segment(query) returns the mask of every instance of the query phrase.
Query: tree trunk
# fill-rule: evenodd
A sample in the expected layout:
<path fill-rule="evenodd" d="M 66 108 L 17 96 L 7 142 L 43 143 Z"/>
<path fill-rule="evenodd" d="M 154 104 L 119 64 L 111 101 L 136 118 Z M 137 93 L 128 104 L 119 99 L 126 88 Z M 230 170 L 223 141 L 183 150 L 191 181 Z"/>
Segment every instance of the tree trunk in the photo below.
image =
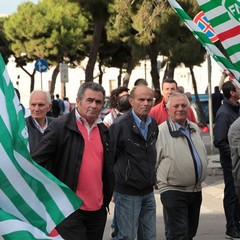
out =
<path fill-rule="evenodd" d="M 166 65 L 166 68 L 163 79 L 169 78 L 174 79 L 174 71 L 176 67 L 176 64 L 169 61 Z"/>
<path fill-rule="evenodd" d="M 151 69 L 150 73 L 152 78 L 152 82 L 155 89 L 160 89 L 159 75 L 158 68 L 157 58 L 158 56 L 157 43 L 155 40 L 154 42 L 150 44 L 149 52 L 149 56 L 151 63 Z"/>
<path fill-rule="evenodd" d="M 99 70 L 99 84 L 102 85 L 103 74 L 102 65 L 100 61 L 98 66 Z"/>
<path fill-rule="evenodd" d="M 198 105 L 200 116 L 200 120 L 203 125 L 203 127 L 206 127 L 207 125 L 206 121 L 206 117 L 203 110 L 199 97 L 197 87 L 196 81 L 193 69 L 193 67 L 189 67 L 192 78 L 192 82 L 194 90 L 195 97 L 196 101 L 197 106 Z"/>
<path fill-rule="evenodd" d="M 128 86 L 129 82 L 132 71 L 133 70 L 135 66 L 137 61 L 136 59 L 131 57 L 128 63 L 125 75 L 123 79 L 123 86 L 129 87 Z"/>
<path fill-rule="evenodd" d="M 101 39 L 102 32 L 104 25 L 104 21 L 102 20 L 97 20 L 99 21 L 95 21 L 94 28 L 93 38 L 91 47 L 90 51 L 89 58 L 86 68 L 85 79 L 86 82 L 92 82 L 93 80 L 93 76 L 94 68 L 97 58 L 99 47 Z"/>
<path fill-rule="evenodd" d="M 122 67 L 120 67 L 119 70 L 119 74 L 117 78 L 118 80 L 118 87 L 122 86 L 121 85 L 122 69 Z"/>
<path fill-rule="evenodd" d="M 50 94 L 53 94 L 55 89 L 56 79 L 59 72 L 60 64 L 57 64 L 57 65 L 54 70 L 53 70 L 51 83 Z"/>
<path fill-rule="evenodd" d="M 26 73 L 26 74 L 30 76 L 31 81 L 30 86 L 30 93 L 34 90 L 35 80 L 35 75 L 36 71 L 34 67 L 34 69 L 32 74 L 31 74 L 22 66 L 19 67 Z"/>

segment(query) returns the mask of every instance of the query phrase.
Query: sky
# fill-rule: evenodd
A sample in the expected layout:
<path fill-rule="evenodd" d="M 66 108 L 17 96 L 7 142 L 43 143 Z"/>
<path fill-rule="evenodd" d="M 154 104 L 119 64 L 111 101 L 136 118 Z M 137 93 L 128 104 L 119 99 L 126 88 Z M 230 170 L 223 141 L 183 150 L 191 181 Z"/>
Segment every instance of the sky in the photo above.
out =
<path fill-rule="evenodd" d="M 17 11 L 17 9 L 18 5 L 19 5 L 27 1 L 27 0 L 0 0 L 0 15 L 3 14 L 11 14 Z M 37 0 L 28 0 L 30 1 L 36 3 L 39 1 Z"/>

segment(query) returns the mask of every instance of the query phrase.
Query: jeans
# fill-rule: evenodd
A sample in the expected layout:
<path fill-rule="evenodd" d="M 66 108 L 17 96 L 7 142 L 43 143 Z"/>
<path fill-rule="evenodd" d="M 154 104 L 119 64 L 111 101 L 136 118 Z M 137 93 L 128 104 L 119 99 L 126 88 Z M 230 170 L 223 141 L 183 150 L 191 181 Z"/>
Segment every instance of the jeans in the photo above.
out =
<path fill-rule="evenodd" d="M 234 229 L 236 230 L 240 220 L 240 211 L 238 199 L 235 190 L 234 180 L 232 174 L 232 168 L 230 164 L 229 163 L 229 167 L 227 164 L 222 164 L 223 170 L 223 174 L 225 186 L 224 191 L 224 196 L 223 203 L 226 220 L 226 227 L 227 231 Z"/>
<path fill-rule="evenodd" d="M 114 205 L 114 213 L 112 221 L 111 227 L 114 231 L 114 235 L 117 236 L 118 232 L 118 228 L 116 216 L 116 209 Z M 115 203 L 115 191 L 113 194 L 113 199 Z"/>
<path fill-rule="evenodd" d="M 117 236 L 117 240 L 135 240 L 137 236 L 137 240 L 156 240 L 156 205 L 153 191 L 149 194 L 141 196 L 133 196 L 120 193 L 116 192 L 114 193 L 115 199 L 115 203 L 116 215 L 117 223 L 119 231 Z"/>
<path fill-rule="evenodd" d="M 106 222 L 107 215 L 107 211 L 103 206 L 100 210 L 94 211 L 84 211 L 79 209 L 73 213 L 61 222 L 56 228 L 58 232 L 64 239 L 69 240 L 102 240 Z"/>
<path fill-rule="evenodd" d="M 198 226 L 199 221 L 200 209 L 202 201 L 202 192 L 190 192 L 170 191 L 166 191 L 161 194 L 161 201 L 163 205 L 164 211 L 164 215 L 165 226 L 167 223 L 167 227 L 165 228 L 166 238 L 168 240 L 192 240 L 196 234 Z"/>

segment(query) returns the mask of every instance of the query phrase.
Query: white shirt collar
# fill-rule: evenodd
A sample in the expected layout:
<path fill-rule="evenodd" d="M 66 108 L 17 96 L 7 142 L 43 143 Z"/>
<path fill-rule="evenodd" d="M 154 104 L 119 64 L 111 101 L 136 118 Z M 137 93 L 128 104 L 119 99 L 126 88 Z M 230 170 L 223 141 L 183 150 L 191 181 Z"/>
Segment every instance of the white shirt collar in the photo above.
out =
<path fill-rule="evenodd" d="M 77 110 L 77 107 L 75 110 L 75 114 L 77 121 L 78 121 L 82 124 L 84 124 L 84 125 L 88 131 L 89 134 L 90 132 L 93 128 L 97 126 L 97 124 L 101 123 L 102 121 L 100 117 L 100 114 L 98 117 L 92 125 L 90 126 L 86 119 L 81 116 Z"/>

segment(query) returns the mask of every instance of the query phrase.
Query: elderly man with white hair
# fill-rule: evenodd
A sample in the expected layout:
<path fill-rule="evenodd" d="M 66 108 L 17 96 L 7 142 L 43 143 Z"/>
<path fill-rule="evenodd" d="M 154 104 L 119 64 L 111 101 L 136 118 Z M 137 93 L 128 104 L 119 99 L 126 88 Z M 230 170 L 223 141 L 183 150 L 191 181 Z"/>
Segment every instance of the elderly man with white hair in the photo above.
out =
<path fill-rule="evenodd" d="M 166 105 L 168 113 L 168 119 L 159 126 L 159 135 L 156 143 L 157 155 L 157 161 L 156 165 L 157 175 L 157 186 L 159 190 L 164 211 L 165 233 L 167 240 L 185 239 L 192 240 L 197 231 L 199 221 L 200 209 L 202 201 L 201 183 L 205 180 L 207 171 L 207 153 L 203 142 L 200 135 L 200 131 L 197 125 L 187 119 L 189 107 L 189 101 L 184 93 L 175 92 L 171 94 Z"/>
<path fill-rule="evenodd" d="M 43 135 L 45 130 L 52 121 L 54 118 L 47 116 L 47 112 L 50 111 L 51 107 L 51 98 L 49 93 L 45 91 L 41 90 L 36 90 L 31 93 L 29 102 L 29 106 L 31 115 L 30 116 L 26 118 L 26 124 L 28 129 L 29 137 L 29 141 L 30 153 L 34 152 L 33 151 L 40 141 Z"/>

